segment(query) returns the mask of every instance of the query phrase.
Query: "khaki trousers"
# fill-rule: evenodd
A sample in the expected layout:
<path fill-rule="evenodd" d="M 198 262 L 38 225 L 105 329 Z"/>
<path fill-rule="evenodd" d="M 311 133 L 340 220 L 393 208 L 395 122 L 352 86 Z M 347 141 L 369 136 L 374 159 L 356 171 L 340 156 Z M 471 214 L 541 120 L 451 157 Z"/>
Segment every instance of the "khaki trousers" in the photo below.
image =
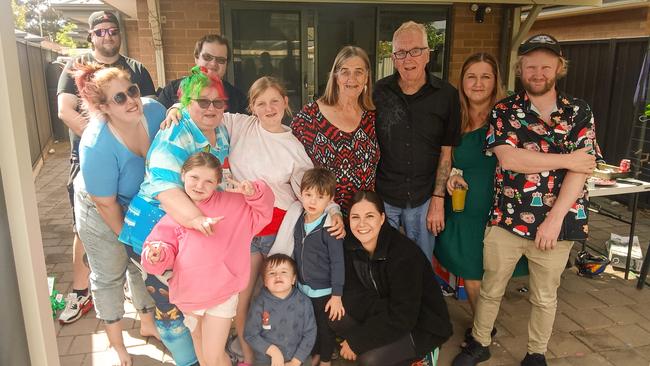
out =
<path fill-rule="evenodd" d="M 523 254 L 528 258 L 530 276 L 529 280 L 530 300 L 532 307 L 528 327 L 529 340 L 528 345 L 528 352 L 544 354 L 547 350 L 547 345 L 551 335 L 557 306 L 557 289 L 560 284 L 561 275 L 566 265 L 573 241 L 558 241 L 555 249 L 543 251 L 537 249 L 533 240 L 527 239 L 516 235 L 500 227 L 495 226 L 486 228 L 484 240 L 484 274 L 480 289 L 480 293 L 473 325 L 473 337 L 484 346 L 489 346 L 491 342 L 491 332 L 498 314 L 501 301 L 506 289 L 507 284 L 513 273 L 516 264 Z"/>

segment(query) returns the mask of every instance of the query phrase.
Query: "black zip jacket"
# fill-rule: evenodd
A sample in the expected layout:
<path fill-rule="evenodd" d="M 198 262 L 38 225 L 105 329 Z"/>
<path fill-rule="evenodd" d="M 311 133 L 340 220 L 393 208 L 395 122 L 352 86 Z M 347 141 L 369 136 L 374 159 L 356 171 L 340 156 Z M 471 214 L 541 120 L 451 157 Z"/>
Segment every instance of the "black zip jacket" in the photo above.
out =
<path fill-rule="evenodd" d="M 376 249 L 372 258 L 353 235 L 348 235 L 345 240 L 345 254 L 346 280 L 343 297 L 344 307 L 347 315 L 360 322 L 360 326 L 343 335 L 352 350 L 358 355 L 397 340 L 409 332 L 413 339 L 418 358 L 442 344 L 453 334 L 447 307 L 431 266 L 419 247 L 409 239 L 385 222 L 381 228 Z"/>

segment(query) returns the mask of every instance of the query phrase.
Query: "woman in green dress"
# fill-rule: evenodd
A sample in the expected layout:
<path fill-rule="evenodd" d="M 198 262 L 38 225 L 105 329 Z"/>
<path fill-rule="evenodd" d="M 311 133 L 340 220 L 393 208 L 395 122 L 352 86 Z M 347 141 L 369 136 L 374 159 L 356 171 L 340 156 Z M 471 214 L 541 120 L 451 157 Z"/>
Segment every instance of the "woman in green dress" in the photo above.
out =
<path fill-rule="evenodd" d="M 495 156 L 485 156 L 484 145 L 487 132 L 487 116 L 496 102 L 504 97 L 498 66 L 494 57 L 486 53 L 478 53 L 469 57 L 462 66 L 459 89 L 461 108 L 461 124 L 462 138 L 460 144 L 453 150 L 453 160 L 454 172 L 461 170 L 462 174 L 451 175 L 447 183 L 447 188 L 450 195 L 454 187 L 459 186 L 468 188 L 464 212 L 453 212 L 450 196 L 445 204 L 445 228 L 438 238 L 438 242 L 435 248 L 435 256 L 442 266 L 455 275 L 463 278 L 470 305 L 474 313 L 478 298 L 483 271 L 483 238 L 494 196 L 494 175 L 497 161 Z M 527 265 L 523 256 L 515 271 L 515 275 L 527 275 Z"/>

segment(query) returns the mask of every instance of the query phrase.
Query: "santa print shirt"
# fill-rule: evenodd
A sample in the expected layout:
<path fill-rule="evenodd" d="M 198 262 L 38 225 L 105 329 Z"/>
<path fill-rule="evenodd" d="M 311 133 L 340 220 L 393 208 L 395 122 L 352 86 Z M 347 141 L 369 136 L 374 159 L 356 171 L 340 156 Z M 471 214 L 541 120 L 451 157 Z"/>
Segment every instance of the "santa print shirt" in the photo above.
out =
<path fill-rule="evenodd" d="M 337 183 L 334 200 L 345 214 L 348 210 L 348 204 L 355 192 L 362 190 L 374 191 L 375 185 L 376 168 L 379 160 L 380 153 L 375 131 L 375 111 L 364 111 L 358 126 L 354 131 L 350 132 L 341 131 L 327 120 L 321 112 L 316 102 L 310 102 L 295 116 L 291 124 L 291 128 L 293 133 L 303 145 L 307 154 L 315 166 L 319 166 L 327 169 L 336 175 Z"/>
<path fill-rule="evenodd" d="M 551 115 L 552 127 L 541 120 L 525 91 L 508 97 L 496 104 L 489 116 L 489 129 L 486 139 L 486 151 L 500 145 L 504 145 L 547 153 L 568 154 L 576 150 L 590 145 L 595 148 L 591 151 L 598 159 L 602 159 L 595 137 L 595 126 L 592 111 L 587 103 L 577 98 L 572 98 L 558 92 L 557 108 Z M 567 170 L 562 169 L 543 172 L 536 174 L 525 174 L 504 170 L 497 166 L 495 177 L 495 201 L 491 214 L 490 225 L 497 225 L 522 237 L 534 240 L 538 227 L 544 220 L 559 195 L 561 186 Z M 565 217 L 558 240 L 585 240 L 588 232 L 588 200 L 586 187 L 582 196 L 578 198 Z"/>

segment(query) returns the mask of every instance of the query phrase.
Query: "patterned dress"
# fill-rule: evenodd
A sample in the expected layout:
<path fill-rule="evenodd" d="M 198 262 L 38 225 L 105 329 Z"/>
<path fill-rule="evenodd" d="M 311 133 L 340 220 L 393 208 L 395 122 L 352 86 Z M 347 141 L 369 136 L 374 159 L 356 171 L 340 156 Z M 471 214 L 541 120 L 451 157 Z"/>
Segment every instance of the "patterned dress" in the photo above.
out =
<path fill-rule="evenodd" d="M 356 191 L 363 190 L 375 191 L 375 184 L 376 170 L 380 155 L 379 146 L 376 138 L 375 127 L 375 111 L 364 111 L 358 126 L 353 132 L 346 132 L 339 129 L 329 122 L 322 114 L 316 102 L 310 102 L 295 116 L 291 124 L 292 132 L 304 146 L 307 154 L 315 165 L 326 168 L 335 174 L 337 178 L 336 194 L 334 200 L 341 208 L 343 213 L 347 214 L 349 202 Z"/>

